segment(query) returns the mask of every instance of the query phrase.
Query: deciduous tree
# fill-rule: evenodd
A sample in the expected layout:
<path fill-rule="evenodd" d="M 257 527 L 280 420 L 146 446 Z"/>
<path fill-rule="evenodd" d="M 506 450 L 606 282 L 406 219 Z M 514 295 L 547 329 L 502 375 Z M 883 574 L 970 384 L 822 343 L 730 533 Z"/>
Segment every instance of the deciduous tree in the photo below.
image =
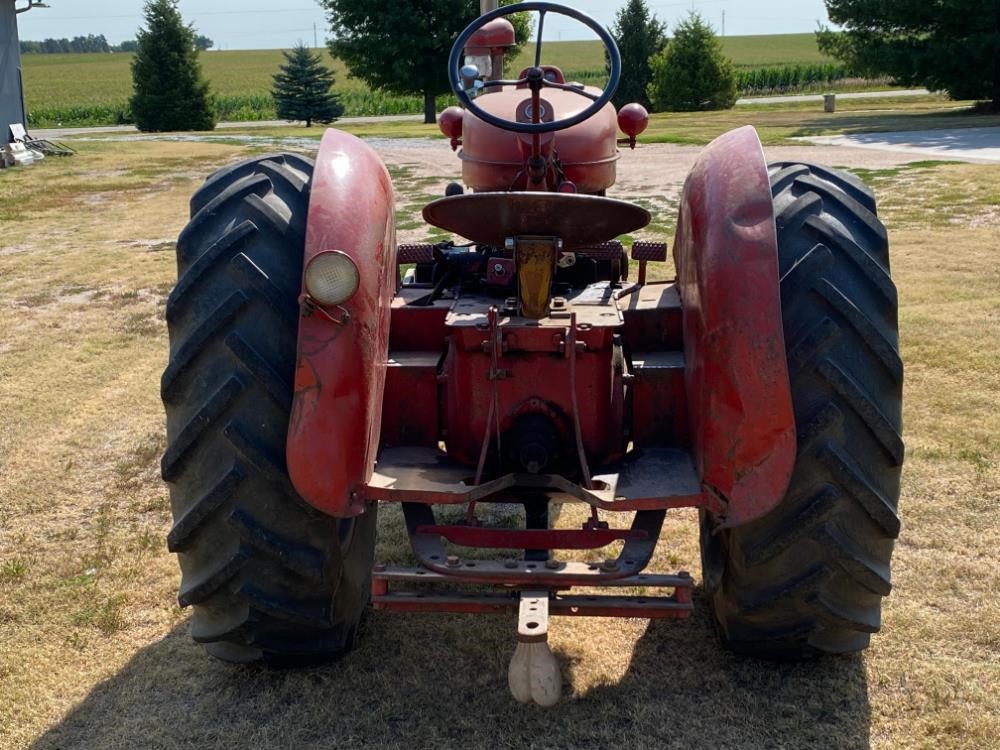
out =
<path fill-rule="evenodd" d="M 194 30 L 184 22 L 174 0 L 148 0 L 144 8 L 146 27 L 138 32 L 136 53 L 132 61 L 134 92 L 130 102 L 137 128 L 142 131 L 212 130 L 215 126 L 215 114 L 210 97 L 208 84 L 203 78 L 197 56 Z"/>
<path fill-rule="evenodd" d="M 371 0 L 318 0 L 327 11 L 333 40 L 328 44 L 332 54 L 345 62 L 351 75 L 363 79 L 370 87 L 400 94 L 416 94 L 424 96 L 424 122 L 433 123 L 436 116 L 435 97 L 450 90 L 447 69 L 448 56 L 454 39 L 479 14 L 479 0 L 395 0 L 391 2 L 375 2 Z M 529 18 L 510 18 L 515 27 L 518 42 L 523 43 L 530 33 Z M 501 5 L 510 4 L 514 0 L 502 0 Z"/>
<path fill-rule="evenodd" d="M 982 99 L 990 101 L 992 109 L 1000 111 L 1000 2 L 996 0 L 897 0 L 825 0 L 830 20 L 845 27 L 843 33 L 824 29 L 817 33 L 820 49 L 850 65 L 856 73 L 864 75 L 891 75 L 904 85 L 923 85 L 933 90 L 945 90 L 953 99 Z"/>

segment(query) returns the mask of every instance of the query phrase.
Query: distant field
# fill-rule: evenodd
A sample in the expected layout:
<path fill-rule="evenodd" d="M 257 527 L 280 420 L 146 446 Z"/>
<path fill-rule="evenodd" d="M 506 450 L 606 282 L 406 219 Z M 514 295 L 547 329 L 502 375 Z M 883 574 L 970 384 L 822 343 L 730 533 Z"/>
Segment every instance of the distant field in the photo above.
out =
<path fill-rule="evenodd" d="M 741 36 L 723 37 L 721 40 L 724 52 L 739 67 L 833 62 L 832 58 L 820 52 L 813 33 L 805 34 L 789 34 L 758 36 Z"/>
<path fill-rule="evenodd" d="M 22 59 L 29 120 L 34 126 L 112 124 L 127 120 L 127 101 L 131 92 L 130 53 L 101 54 L 24 55 Z M 272 119 L 274 112 L 269 93 L 272 76 L 284 59 L 280 50 L 206 52 L 200 56 L 204 71 L 218 97 L 222 118 L 230 120 Z M 740 68 L 787 64 L 830 62 L 818 52 L 813 34 L 727 37 L 722 40 L 726 51 Z M 349 78 L 343 63 L 331 58 L 325 49 L 319 51 L 338 76 L 336 85 L 348 115 L 374 115 L 422 112 L 422 98 L 415 96 L 400 97 L 370 91 L 362 81 Z M 561 67 L 574 79 L 599 83 L 603 77 L 603 48 L 598 41 L 547 42 L 544 46 L 544 60 Z M 526 65 L 530 52 L 526 48 L 516 61 L 516 65 Z"/>
<path fill-rule="evenodd" d="M 826 62 L 832 62 L 832 58 L 820 53 L 813 33 L 775 35 L 722 37 L 721 41 L 725 53 L 739 67 Z M 551 42 L 543 44 L 543 53 L 547 61 L 566 69 L 580 69 L 599 68 L 604 66 L 603 48 L 599 40 L 587 41 Z M 527 45 L 516 60 L 522 66 L 530 64 L 529 60 L 534 48 Z"/>

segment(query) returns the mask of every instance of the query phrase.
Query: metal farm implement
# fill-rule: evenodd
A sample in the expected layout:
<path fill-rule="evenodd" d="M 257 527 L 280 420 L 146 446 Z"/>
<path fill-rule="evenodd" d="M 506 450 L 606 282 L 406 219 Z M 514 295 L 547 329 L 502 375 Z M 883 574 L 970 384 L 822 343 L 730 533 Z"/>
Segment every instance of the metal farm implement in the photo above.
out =
<path fill-rule="evenodd" d="M 460 154 L 463 181 L 423 208 L 424 219 L 456 239 L 432 245 L 396 245 L 391 180 L 378 155 L 360 139 L 328 129 L 315 162 L 295 155 L 266 156 L 232 165 L 211 176 L 191 200 L 192 219 L 178 240 L 179 280 L 167 304 L 171 357 L 162 379 L 169 443 L 162 465 L 176 520 L 168 540 L 183 569 L 180 604 L 193 606 L 192 636 L 223 660 L 295 664 L 337 657 L 350 649 L 367 606 L 401 612 L 518 612 L 518 642 L 509 675 L 514 697 L 548 706 L 558 700 L 561 677 L 545 642 L 551 616 L 686 617 L 692 612 L 693 578 L 685 572 L 648 572 L 667 510 L 700 509 L 703 589 L 727 648 L 781 659 L 864 649 L 880 623 L 880 602 L 888 590 L 902 454 L 895 289 L 888 273 L 887 238 L 870 191 L 851 176 L 811 164 L 766 164 L 758 137 L 750 126 L 728 133 L 706 147 L 684 184 L 672 253 L 677 279 L 650 282 L 646 265 L 667 261 L 666 243 L 618 241 L 650 223 L 645 208 L 605 196 L 615 181 L 619 128 L 632 148 L 649 119 L 641 106 L 609 104 L 621 76 L 619 53 L 607 31 L 582 13 L 554 3 L 528 2 L 486 11 L 456 39 L 447 70 L 462 107 L 444 110 L 438 124 Z M 547 14 L 567 15 L 594 30 L 608 51 L 611 78 L 603 91 L 574 83 L 542 60 L 541 27 Z M 374 560 L 377 509 L 381 503 L 401 503 L 416 566 L 384 565 Z M 539 13 L 535 64 L 504 80 L 504 53 L 515 41 L 509 13 Z M 524 527 L 507 529 L 482 508 L 491 502 L 523 505 Z M 589 507 L 580 528 L 553 528 L 552 517 L 563 502 Z M 618 513 L 633 514 L 626 529 L 607 522 Z"/>

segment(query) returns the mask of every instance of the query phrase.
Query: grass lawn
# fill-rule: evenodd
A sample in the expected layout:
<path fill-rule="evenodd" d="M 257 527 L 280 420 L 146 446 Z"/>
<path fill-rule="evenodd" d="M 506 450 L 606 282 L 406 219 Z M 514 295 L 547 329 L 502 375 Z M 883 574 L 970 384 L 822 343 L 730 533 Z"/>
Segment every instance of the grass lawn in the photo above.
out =
<path fill-rule="evenodd" d="M 888 97 L 876 99 L 838 99 L 836 114 L 823 114 L 821 102 L 798 102 L 764 105 L 750 105 L 722 111 L 683 113 L 662 113 L 651 115 L 649 127 L 639 138 L 639 143 L 669 143 L 702 145 L 733 128 L 748 124 L 756 126 L 764 145 L 790 144 L 795 137 L 861 132 L 887 132 L 966 127 L 1000 126 L 1000 115 L 977 115 L 970 112 L 971 102 L 955 102 L 938 95 L 914 97 Z M 418 138 L 443 138 L 437 126 L 413 121 L 377 121 L 364 123 L 345 123 L 340 127 L 361 137 Z M 286 127 L 264 129 L 253 127 L 219 130 L 214 134 L 220 138 L 237 135 L 250 136 L 263 133 L 288 137 L 321 137 L 322 129 L 290 125 Z"/>
<path fill-rule="evenodd" d="M 163 305 L 175 279 L 174 241 L 185 222 L 189 195 L 212 169 L 261 150 L 244 142 L 77 141 L 80 154 L 0 175 L 0 750 L 171 748 L 560 748 L 969 748 L 994 747 L 1000 732 L 996 687 L 1000 682 L 1000 559 L 996 510 L 1000 497 L 1000 342 L 995 331 L 1000 312 L 1000 165 L 930 164 L 858 172 L 875 187 L 890 235 L 893 274 L 899 288 L 901 349 L 906 368 L 904 435 L 908 448 L 900 507 L 903 529 L 894 557 L 893 592 L 884 605 L 883 631 L 866 654 L 797 664 L 765 664 L 720 650 L 699 584 L 694 618 L 681 622 L 556 618 L 550 638 L 568 684 L 563 702 L 547 712 L 518 706 L 507 695 L 506 670 L 515 635 L 512 617 L 372 614 L 356 651 L 338 665 L 288 672 L 248 669 L 212 661 L 187 636 L 187 613 L 176 606 L 178 569 L 164 542 L 171 516 L 158 464 L 165 443 L 158 382 L 168 355 Z M 696 515 L 687 511 L 669 514 L 655 562 L 657 569 L 689 569 L 700 585 Z M 758 115 L 771 138 L 783 139 L 824 116 L 805 111 L 769 110 Z M 407 560 L 399 512 L 381 512 L 378 558 Z M 703 142 L 727 122 L 703 114 L 660 129 Z M 884 125 L 953 117 L 916 108 L 881 114 Z M 846 127 L 878 125 L 878 116 L 844 111 Z M 582 520 L 567 510 L 563 524 Z"/>

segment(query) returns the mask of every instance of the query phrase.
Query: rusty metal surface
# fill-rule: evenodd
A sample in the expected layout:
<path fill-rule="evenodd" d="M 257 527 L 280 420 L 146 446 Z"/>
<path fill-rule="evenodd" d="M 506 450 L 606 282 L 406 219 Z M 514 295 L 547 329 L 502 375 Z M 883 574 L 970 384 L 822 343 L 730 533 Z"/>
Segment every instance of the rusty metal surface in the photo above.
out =
<path fill-rule="evenodd" d="M 517 341 L 529 341 L 536 330 L 540 328 L 550 329 L 546 340 L 551 341 L 551 328 L 562 330 L 567 327 L 569 314 L 576 312 L 578 325 L 585 325 L 593 329 L 617 328 L 624 321 L 614 296 L 615 289 L 604 281 L 572 292 L 564 297 L 567 305 L 550 311 L 550 315 L 537 320 L 528 319 L 509 314 L 501 314 L 499 324 L 506 337 L 512 336 Z M 486 325 L 489 307 L 497 305 L 497 299 L 490 297 L 470 294 L 463 296 L 452 304 L 445 321 L 447 328 L 481 328 Z M 592 336 L 586 331 L 579 331 L 579 339 L 587 342 L 588 350 L 604 348 L 605 331 L 595 332 Z"/>
<path fill-rule="evenodd" d="M 307 502 L 334 516 L 349 516 L 364 512 L 365 504 L 355 498 L 354 488 L 369 480 L 377 452 L 389 334 L 391 300 L 397 284 L 396 249 L 393 211 L 393 188 L 387 171 L 377 154 L 357 137 L 329 128 L 323 136 L 312 177 L 305 247 L 305 264 L 320 252 L 338 250 L 352 257 L 361 277 L 357 292 L 341 306 L 351 315 L 347 324 L 339 325 L 321 313 L 300 318 L 294 392 L 286 449 L 288 470 L 295 488 Z"/>
<path fill-rule="evenodd" d="M 620 260 L 624 251 L 622 243 L 616 240 L 606 241 L 608 242 L 595 243 L 577 248 L 576 252 L 589 258 L 596 260 Z"/>
<path fill-rule="evenodd" d="M 474 578 L 465 578 L 461 566 L 445 575 L 422 567 L 395 565 L 376 565 L 373 574 L 374 578 L 392 583 L 449 584 L 475 584 L 479 582 Z M 641 572 L 637 574 L 611 579 L 601 584 L 603 588 L 648 587 L 674 588 L 688 586 L 692 583 L 690 575 L 684 572 L 672 574 Z M 524 561 L 514 561 L 521 565 Z M 553 590 L 565 590 L 558 587 Z M 504 563 L 509 565 L 511 560 Z"/>
<path fill-rule="evenodd" d="M 527 236 L 517 236 L 515 250 L 515 262 L 517 270 L 519 307 L 521 315 L 532 320 L 537 320 L 547 316 L 553 278 L 555 274 L 556 260 L 559 244 L 555 238 Z"/>
<path fill-rule="evenodd" d="M 429 263 L 434 260 L 433 256 L 434 246 L 428 243 L 417 243 L 413 244 L 400 244 L 397 249 L 397 263 L 401 265 L 405 264 L 422 263 Z"/>
<path fill-rule="evenodd" d="M 651 448 L 646 450 L 632 451 L 623 458 L 602 470 L 615 473 L 597 473 L 593 479 L 606 483 L 616 478 L 616 502 L 641 503 L 645 501 L 654 502 L 668 498 L 690 501 L 689 505 L 700 505 L 702 498 L 701 485 L 690 455 L 686 450 L 663 448 Z"/>
<path fill-rule="evenodd" d="M 684 378 L 685 366 L 683 351 L 659 351 L 655 352 L 634 352 L 632 356 L 632 381 L 630 391 L 632 402 L 632 423 L 631 438 L 637 448 L 660 446 L 680 447 L 688 445 L 687 408 Z"/>
<path fill-rule="evenodd" d="M 549 601 L 549 614 L 556 616 L 644 618 L 653 619 L 675 618 L 682 619 L 690 616 L 694 608 L 690 600 L 684 601 L 682 596 L 614 596 L 593 594 L 589 595 L 553 595 Z M 396 590 L 371 596 L 373 609 L 412 613 L 433 613 L 498 614 L 514 610 L 519 601 L 510 594 L 500 593 L 432 592 Z"/>
<path fill-rule="evenodd" d="M 520 589 L 500 591 L 471 591 L 459 589 L 453 586 L 479 582 L 463 578 L 460 568 L 455 574 L 445 576 L 426 569 L 397 566 L 376 566 L 373 576 L 373 590 L 372 603 L 374 608 L 402 612 L 451 612 L 480 614 L 509 612 L 519 607 Z M 662 618 L 684 618 L 693 611 L 692 597 L 693 579 L 684 572 L 674 575 L 645 573 L 601 582 L 602 588 L 629 588 L 644 589 L 642 594 L 628 596 L 591 592 L 585 594 L 557 593 L 561 588 L 547 590 L 549 615 L 571 616 Z M 656 593 L 653 589 L 673 589 L 673 594 Z M 397 588 L 402 584 L 419 584 L 421 588 Z"/>
<path fill-rule="evenodd" d="M 780 502 L 787 488 L 796 453 L 795 433 L 780 306 L 776 235 L 770 187 L 763 152 L 755 130 L 748 125 L 714 140 L 702 153 L 688 177 L 683 191 L 674 249 L 683 314 L 687 394 L 694 456 L 701 481 L 727 502 L 724 525 L 739 525 L 764 515 Z"/>
<path fill-rule="evenodd" d="M 545 474 L 510 473 L 475 485 L 473 475 L 475 469 L 452 460 L 442 450 L 426 447 L 397 447 L 384 449 L 369 483 L 358 490 L 359 498 L 375 501 L 438 504 L 462 504 L 472 501 L 512 501 L 523 490 L 544 491 L 549 498 L 561 502 L 583 502 L 601 510 L 616 511 L 654 510 L 684 507 L 720 508 L 713 495 L 703 492 L 690 457 L 685 451 L 665 448 L 631 452 L 615 463 L 595 469 L 593 489 L 588 490 L 562 476 Z"/>
<path fill-rule="evenodd" d="M 548 636 L 549 620 L 549 607 L 550 597 L 548 590 L 526 590 L 520 592 L 519 598 L 517 640 L 523 643 L 532 643 L 545 642 Z"/>
<path fill-rule="evenodd" d="M 640 532 L 626 539 L 617 558 L 594 563 L 558 562 L 554 564 L 531 561 L 462 559 L 449 554 L 440 536 L 435 534 L 420 533 L 419 528 L 436 526 L 433 512 L 430 506 L 418 503 L 403 503 L 403 512 L 413 552 L 421 566 L 443 575 L 458 571 L 465 580 L 484 583 L 547 587 L 602 586 L 602 581 L 634 576 L 646 568 L 654 552 L 665 514 L 664 510 L 650 510 L 636 513 L 630 530 Z"/>
<path fill-rule="evenodd" d="M 423 216 L 429 223 L 478 243 L 502 247 L 506 238 L 525 235 L 560 237 L 566 250 L 612 240 L 619 235 L 637 230 L 649 224 L 650 216 L 645 209 L 624 201 L 589 195 L 561 193 L 521 192 L 484 192 L 463 194 L 439 199 L 424 207 Z"/>
<path fill-rule="evenodd" d="M 415 305 L 411 303 L 426 296 L 429 291 L 425 288 L 401 287 L 391 303 L 390 347 L 395 351 L 444 351 L 448 333 L 445 323 L 446 318 L 453 304 L 452 300 L 436 300 L 429 305 Z"/>
<path fill-rule="evenodd" d="M 458 546 L 493 549 L 528 549 L 567 550 L 598 549 L 614 542 L 644 537 L 645 532 L 621 529 L 517 529 L 462 525 L 458 526 L 419 526 L 416 531 L 421 534 L 437 535 Z"/>
<path fill-rule="evenodd" d="M 616 180 L 617 142 L 617 119 L 614 107 L 609 104 L 588 120 L 565 130 L 550 134 L 551 140 L 547 148 L 557 150 L 566 178 L 576 184 L 581 193 L 594 193 L 611 187 Z M 525 158 L 517 135 L 485 122 L 467 111 L 463 123 L 461 159 L 463 182 L 475 191 L 507 191 L 524 167 Z M 477 98 L 477 103 L 487 111 L 501 117 L 514 119 L 517 108 L 524 100 L 530 100 L 530 92 L 519 89 L 506 89 Z M 590 100 L 572 92 L 546 88 L 544 94 L 558 119 L 575 115 L 591 104 Z M 587 91 L 600 91 L 591 87 Z"/>
<path fill-rule="evenodd" d="M 382 446 L 397 446 L 406 445 L 436 448 L 440 438 L 437 370 L 441 355 L 440 351 L 391 351 L 388 358 L 383 401 L 381 439 Z"/>
<path fill-rule="evenodd" d="M 636 241 L 631 245 L 631 258 L 637 261 L 644 261 L 665 262 L 667 258 L 667 244 L 662 242 Z"/>
<path fill-rule="evenodd" d="M 683 349 L 682 328 L 682 308 L 676 284 L 672 282 L 656 282 L 639 287 L 634 291 L 620 298 L 624 319 L 623 339 L 632 352 L 649 351 L 679 350 Z"/>
<path fill-rule="evenodd" d="M 603 463 L 620 450 L 621 425 L 614 412 L 612 359 L 614 330 L 623 321 L 611 291 L 606 285 L 595 285 L 579 292 L 586 304 L 576 304 L 577 295 L 568 295 L 564 305 L 554 298 L 549 316 L 536 321 L 502 313 L 498 322 L 501 347 L 496 365 L 503 377 L 492 381 L 483 376 L 494 368 L 487 312 L 497 301 L 490 297 L 471 295 L 459 298 L 445 320 L 451 333 L 449 352 L 442 374 L 446 390 L 444 423 L 449 454 L 458 462 L 476 466 L 492 409 L 497 407 L 502 430 L 508 429 L 525 404 L 537 404 L 536 411 L 544 411 L 570 434 L 573 409 L 567 355 L 570 317 L 577 315 L 577 398 L 581 408 L 581 427 L 588 458 Z"/>
<path fill-rule="evenodd" d="M 614 506 L 615 489 L 613 485 L 588 491 L 559 475 L 510 473 L 476 485 L 473 478 L 473 469 L 468 465 L 453 461 L 442 451 L 436 448 L 408 447 L 397 447 L 383 450 L 368 484 L 359 490 L 359 495 L 369 500 L 445 504 L 458 504 L 489 499 L 504 492 L 506 497 L 517 489 L 544 490 L 551 495 L 568 500 L 576 500 L 610 508 Z"/>

